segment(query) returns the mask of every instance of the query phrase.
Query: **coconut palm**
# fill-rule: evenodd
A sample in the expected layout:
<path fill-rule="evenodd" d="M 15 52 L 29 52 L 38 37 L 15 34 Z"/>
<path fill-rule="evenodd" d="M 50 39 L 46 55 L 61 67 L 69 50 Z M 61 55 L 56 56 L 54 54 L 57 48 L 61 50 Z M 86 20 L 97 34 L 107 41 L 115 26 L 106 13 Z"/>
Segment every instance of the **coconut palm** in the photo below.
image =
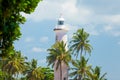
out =
<path fill-rule="evenodd" d="M 72 63 L 74 67 L 75 68 L 70 68 L 74 71 L 70 73 L 70 76 L 75 78 L 73 79 L 76 80 L 84 80 L 87 76 L 90 70 L 91 66 L 89 65 L 87 65 L 88 59 L 86 60 L 82 55 L 81 60 L 78 60 L 72 61 Z"/>
<path fill-rule="evenodd" d="M 48 67 L 47 68 L 43 67 L 42 69 L 43 69 L 45 75 L 44 80 L 54 80 L 54 71 L 52 70 Z"/>
<path fill-rule="evenodd" d="M 89 78 L 88 76 L 89 80 L 106 80 L 105 76 L 106 76 L 107 73 L 103 73 L 105 74 L 101 75 L 101 68 L 98 66 L 96 66 L 95 69 L 92 69 L 91 67 L 91 72 L 89 74 Z"/>
<path fill-rule="evenodd" d="M 28 68 L 25 72 L 26 74 L 27 80 L 43 80 L 44 78 L 44 70 L 43 72 L 42 67 L 37 67 L 37 60 L 33 59 L 32 59 L 31 63 L 30 63 Z"/>
<path fill-rule="evenodd" d="M 9 56 L 9 57 L 6 61 L 6 62 L 3 66 L 3 71 L 7 72 L 9 75 L 14 76 L 12 75 L 16 76 L 24 71 L 26 67 L 25 65 L 25 61 L 26 57 L 22 56 L 21 53 L 21 52 L 16 51 L 13 55 Z"/>
<path fill-rule="evenodd" d="M 0 80 L 5 80 L 10 78 L 11 76 L 7 73 L 4 71 L 0 70 Z"/>
<path fill-rule="evenodd" d="M 86 32 L 85 32 L 83 28 L 82 29 L 78 29 L 76 33 L 75 32 L 70 43 L 73 44 L 69 47 L 74 51 L 72 52 L 76 54 L 75 55 L 77 58 L 80 51 L 80 57 L 82 57 L 83 50 L 84 52 L 85 50 L 85 54 L 86 52 L 91 53 L 92 46 L 89 44 L 89 39 L 88 41 L 89 34 Z"/>
<path fill-rule="evenodd" d="M 59 66 L 60 70 L 59 68 L 60 72 L 60 80 L 62 80 L 62 63 L 65 63 L 67 66 L 68 64 L 71 59 L 70 51 L 68 50 L 66 50 L 66 44 L 62 41 L 60 42 L 56 42 L 49 50 L 48 48 L 49 54 L 47 57 L 47 59 L 48 65 L 52 65 L 52 67 L 57 66 L 55 67 L 57 71 Z"/>
<path fill-rule="evenodd" d="M 6 58 L 4 58 L 0 60 L 0 80 L 7 80 L 12 78 L 12 75 L 9 74 L 5 71 L 3 71 L 3 67 L 6 63 L 7 62 Z"/>

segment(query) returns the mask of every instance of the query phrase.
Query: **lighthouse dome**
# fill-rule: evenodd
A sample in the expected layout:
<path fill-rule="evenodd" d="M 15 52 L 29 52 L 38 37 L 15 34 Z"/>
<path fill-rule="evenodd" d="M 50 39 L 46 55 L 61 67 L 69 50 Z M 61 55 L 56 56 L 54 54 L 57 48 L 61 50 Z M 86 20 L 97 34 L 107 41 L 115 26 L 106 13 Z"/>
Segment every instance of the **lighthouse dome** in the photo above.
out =
<path fill-rule="evenodd" d="M 64 25 L 64 18 L 62 17 L 61 16 L 58 20 L 58 25 Z"/>
<path fill-rule="evenodd" d="M 65 18 L 61 17 L 57 20 L 60 21 L 64 21 L 64 19 Z"/>
<path fill-rule="evenodd" d="M 54 31 L 58 30 L 57 31 L 59 30 L 68 31 L 68 27 L 64 25 L 64 21 L 65 21 L 63 17 L 62 18 L 62 14 L 58 19 L 58 22 L 56 26 L 55 27 Z"/>

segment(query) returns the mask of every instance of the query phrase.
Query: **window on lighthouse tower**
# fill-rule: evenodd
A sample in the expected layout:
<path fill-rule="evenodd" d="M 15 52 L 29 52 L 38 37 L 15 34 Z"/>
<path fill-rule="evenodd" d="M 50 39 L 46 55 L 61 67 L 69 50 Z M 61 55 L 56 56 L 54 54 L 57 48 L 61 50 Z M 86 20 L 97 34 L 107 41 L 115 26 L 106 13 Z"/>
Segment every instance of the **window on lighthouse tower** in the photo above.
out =
<path fill-rule="evenodd" d="M 58 25 L 63 25 L 64 23 L 64 21 L 58 21 Z"/>

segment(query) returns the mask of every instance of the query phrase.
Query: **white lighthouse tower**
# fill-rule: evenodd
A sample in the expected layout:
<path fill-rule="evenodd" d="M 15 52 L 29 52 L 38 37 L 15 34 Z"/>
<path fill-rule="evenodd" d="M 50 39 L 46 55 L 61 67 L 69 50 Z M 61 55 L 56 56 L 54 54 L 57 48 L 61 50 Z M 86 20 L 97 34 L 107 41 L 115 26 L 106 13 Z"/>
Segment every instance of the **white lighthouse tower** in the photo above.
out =
<path fill-rule="evenodd" d="M 56 27 L 55 26 L 54 31 L 56 34 L 56 41 L 62 41 L 67 44 L 67 35 L 68 29 L 64 24 L 64 18 L 62 16 L 62 14 L 58 20 L 58 23 Z M 62 80 L 68 80 L 68 66 L 64 63 L 62 63 Z M 56 67 L 55 69 L 56 65 L 55 63 L 54 70 L 54 80 L 60 80 L 60 70 L 58 69 L 60 69 L 59 67 L 56 71 Z M 67 47 L 66 45 L 66 49 L 67 51 Z"/>

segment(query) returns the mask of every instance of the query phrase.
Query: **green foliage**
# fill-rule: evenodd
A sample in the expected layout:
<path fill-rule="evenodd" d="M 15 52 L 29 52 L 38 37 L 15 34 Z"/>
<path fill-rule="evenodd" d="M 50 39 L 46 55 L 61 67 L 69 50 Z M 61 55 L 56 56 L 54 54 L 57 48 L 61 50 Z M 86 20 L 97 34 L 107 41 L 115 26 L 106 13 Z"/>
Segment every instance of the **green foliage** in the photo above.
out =
<path fill-rule="evenodd" d="M 66 51 L 66 47 L 65 49 L 66 45 L 63 41 L 61 42 L 56 42 L 52 47 L 48 49 L 49 53 L 49 56 L 48 54 L 47 59 L 48 65 L 52 65 L 53 68 L 55 66 L 56 71 L 59 67 L 60 71 L 60 77 L 61 79 L 59 80 L 62 80 L 61 76 L 62 77 L 61 63 L 63 62 L 67 64 L 68 66 L 69 61 L 71 61 L 73 66 L 74 67 L 69 69 L 73 71 L 70 74 L 71 77 L 75 79 L 72 80 L 105 80 L 105 78 L 104 78 L 106 74 L 106 73 L 101 76 L 100 73 L 101 72 L 99 67 L 97 67 L 94 69 L 92 69 L 92 65 L 88 65 L 87 62 L 88 64 L 88 59 L 84 59 L 86 58 L 82 55 L 83 52 L 88 53 L 90 54 L 92 49 L 92 47 L 89 43 L 88 36 L 89 38 L 89 34 L 88 33 L 83 30 L 85 29 L 78 29 L 76 33 L 74 33 L 74 34 L 71 41 L 70 42 L 70 49 Z M 80 60 L 71 60 L 71 55 L 70 53 L 72 50 L 73 54 L 75 54 L 76 57 L 78 57 L 80 51 Z"/>
<path fill-rule="evenodd" d="M 25 17 L 22 16 L 21 13 L 22 12 L 29 14 L 33 12 L 35 9 L 37 5 L 41 0 L 0 0 L 0 57 L 5 57 L 9 55 L 14 54 L 14 48 L 13 43 L 14 41 L 19 39 L 21 35 L 20 28 L 20 24 L 22 24 L 26 21 Z"/>
<path fill-rule="evenodd" d="M 53 66 L 51 67 L 56 66 L 55 68 L 57 71 L 59 67 L 60 73 L 60 80 L 62 80 L 62 65 L 61 67 L 62 63 L 65 63 L 67 66 L 71 59 L 70 51 L 68 50 L 66 50 L 66 44 L 62 41 L 60 42 L 56 42 L 49 50 L 48 48 L 49 54 L 47 57 L 47 59 L 48 65 L 52 65 Z"/>
<path fill-rule="evenodd" d="M 23 54 L 22 56 L 20 51 L 16 51 L 15 53 L 9 56 L 8 57 L 8 58 L 1 59 L 0 62 L 0 80 L 16 80 L 16 79 L 18 75 L 24 73 L 22 72 L 26 69 L 26 65 L 27 65 L 25 61 L 27 58 L 28 57 L 24 57 Z"/>
<path fill-rule="evenodd" d="M 53 70 L 51 70 L 48 66 L 47 68 L 45 67 L 37 66 L 37 60 L 33 59 L 32 58 L 31 62 L 25 62 L 25 61 L 27 58 L 23 56 L 22 56 L 20 52 L 19 52 L 15 53 L 16 54 L 10 56 L 9 59 L 2 60 L 1 59 L 0 64 L 2 68 L 0 70 L 0 80 L 53 80 L 54 78 L 54 74 Z"/>
<path fill-rule="evenodd" d="M 28 80 L 53 80 L 54 76 L 53 75 L 53 70 L 49 69 L 51 68 L 40 67 L 42 66 L 37 66 L 37 60 L 33 59 L 32 59 L 31 63 L 30 61 L 27 68 L 24 72 L 24 75 L 27 75 L 21 79 Z"/>
<path fill-rule="evenodd" d="M 87 58 L 87 61 L 83 55 L 81 58 L 81 60 L 76 60 L 74 61 L 73 59 L 72 64 L 74 67 L 70 69 L 74 70 L 70 73 L 71 78 L 72 77 L 74 77 L 74 80 L 78 80 L 76 79 L 80 80 L 83 79 L 81 80 L 85 79 L 89 72 L 91 68 L 91 67 L 92 66 L 87 64 L 88 60 Z"/>
<path fill-rule="evenodd" d="M 80 57 L 82 57 L 83 50 L 86 54 L 86 52 L 91 53 L 92 47 L 89 43 L 88 36 L 89 38 L 89 34 L 86 32 L 85 32 L 83 28 L 82 29 L 78 29 L 76 33 L 74 33 L 71 41 L 69 42 L 71 43 L 70 46 L 71 50 L 72 49 L 73 53 L 73 55 L 74 53 L 77 58 L 80 51 Z"/>
<path fill-rule="evenodd" d="M 4 71 L 8 73 L 9 75 L 14 76 L 12 75 L 16 76 L 20 73 L 24 73 L 23 72 L 26 68 L 25 64 L 27 63 L 25 63 L 26 57 L 22 56 L 20 52 L 17 52 L 12 55 L 10 56 L 9 57 L 3 65 L 3 69 L 2 67 L 3 71 Z"/>
<path fill-rule="evenodd" d="M 44 80 L 54 80 L 54 71 L 49 68 L 44 68 L 43 66 L 42 70 L 43 69 L 45 77 L 44 76 Z"/>
<path fill-rule="evenodd" d="M 94 70 L 92 67 L 92 65 L 88 65 L 88 63 L 87 65 L 88 59 L 86 60 L 84 56 L 82 54 L 84 50 L 85 54 L 86 52 L 90 54 L 92 49 L 92 47 L 89 43 L 88 36 L 89 38 L 89 34 L 86 32 L 85 32 L 83 28 L 82 29 L 78 29 L 76 33 L 74 33 L 71 41 L 70 42 L 70 51 L 71 49 L 77 58 L 79 54 L 80 51 L 80 60 L 74 60 L 76 61 L 72 60 L 72 62 L 73 68 L 70 69 L 74 70 L 70 73 L 70 76 L 74 78 L 73 80 L 106 80 L 105 77 L 106 73 L 105 72 L 102 76 L 101 73 L 100 67 L 96 66 Z"/>
<path fill-rule="evenodd" d="M 106 80 L 105 76 L 106 76 L 107 73 L 103 73 L 105 74 L 101 75 L 101 68 L 98 66 L 97 66 L 93 69 L 92 67 L 89 74 L 89 79 L 94 80 Z"/>
<path fill-rule="evenodd" d="M 32 58 L 31 67 L 32 68 L 36 68 L 37 66 L 37 60 L 33 59 Z"/>
<path fill-rule="evenodd" d="M 65 45 L 63 41 L 61 42 L 56 42 L 49 50 L 48 48 L 49 53 L 49 57 L 48 55 L 47 58 L 48 65 L 52 65 L 52 67 L 55 65 L 56 59 L 57 61 L 56 65 L 57 63 L 58 65 L 56 67 L 57 70 L 58 68 L 58 67 L 62 61 L 67 65 L 68 65 L 68 63 L 71 59 L 70 51 L 68 50 L 66 50 L 66 43 Z"/>
<path fill-rule="evenodd" d="M 29 80 L 40 80 L 44 79 L 44 73 L 42 69 L 42 67 L 37 67 L 37 60 L 33 59 L 31 59 L 33 60 L 29 63 L 27 69 L 23 72 L 26 74 L 26 78 Z"/>

